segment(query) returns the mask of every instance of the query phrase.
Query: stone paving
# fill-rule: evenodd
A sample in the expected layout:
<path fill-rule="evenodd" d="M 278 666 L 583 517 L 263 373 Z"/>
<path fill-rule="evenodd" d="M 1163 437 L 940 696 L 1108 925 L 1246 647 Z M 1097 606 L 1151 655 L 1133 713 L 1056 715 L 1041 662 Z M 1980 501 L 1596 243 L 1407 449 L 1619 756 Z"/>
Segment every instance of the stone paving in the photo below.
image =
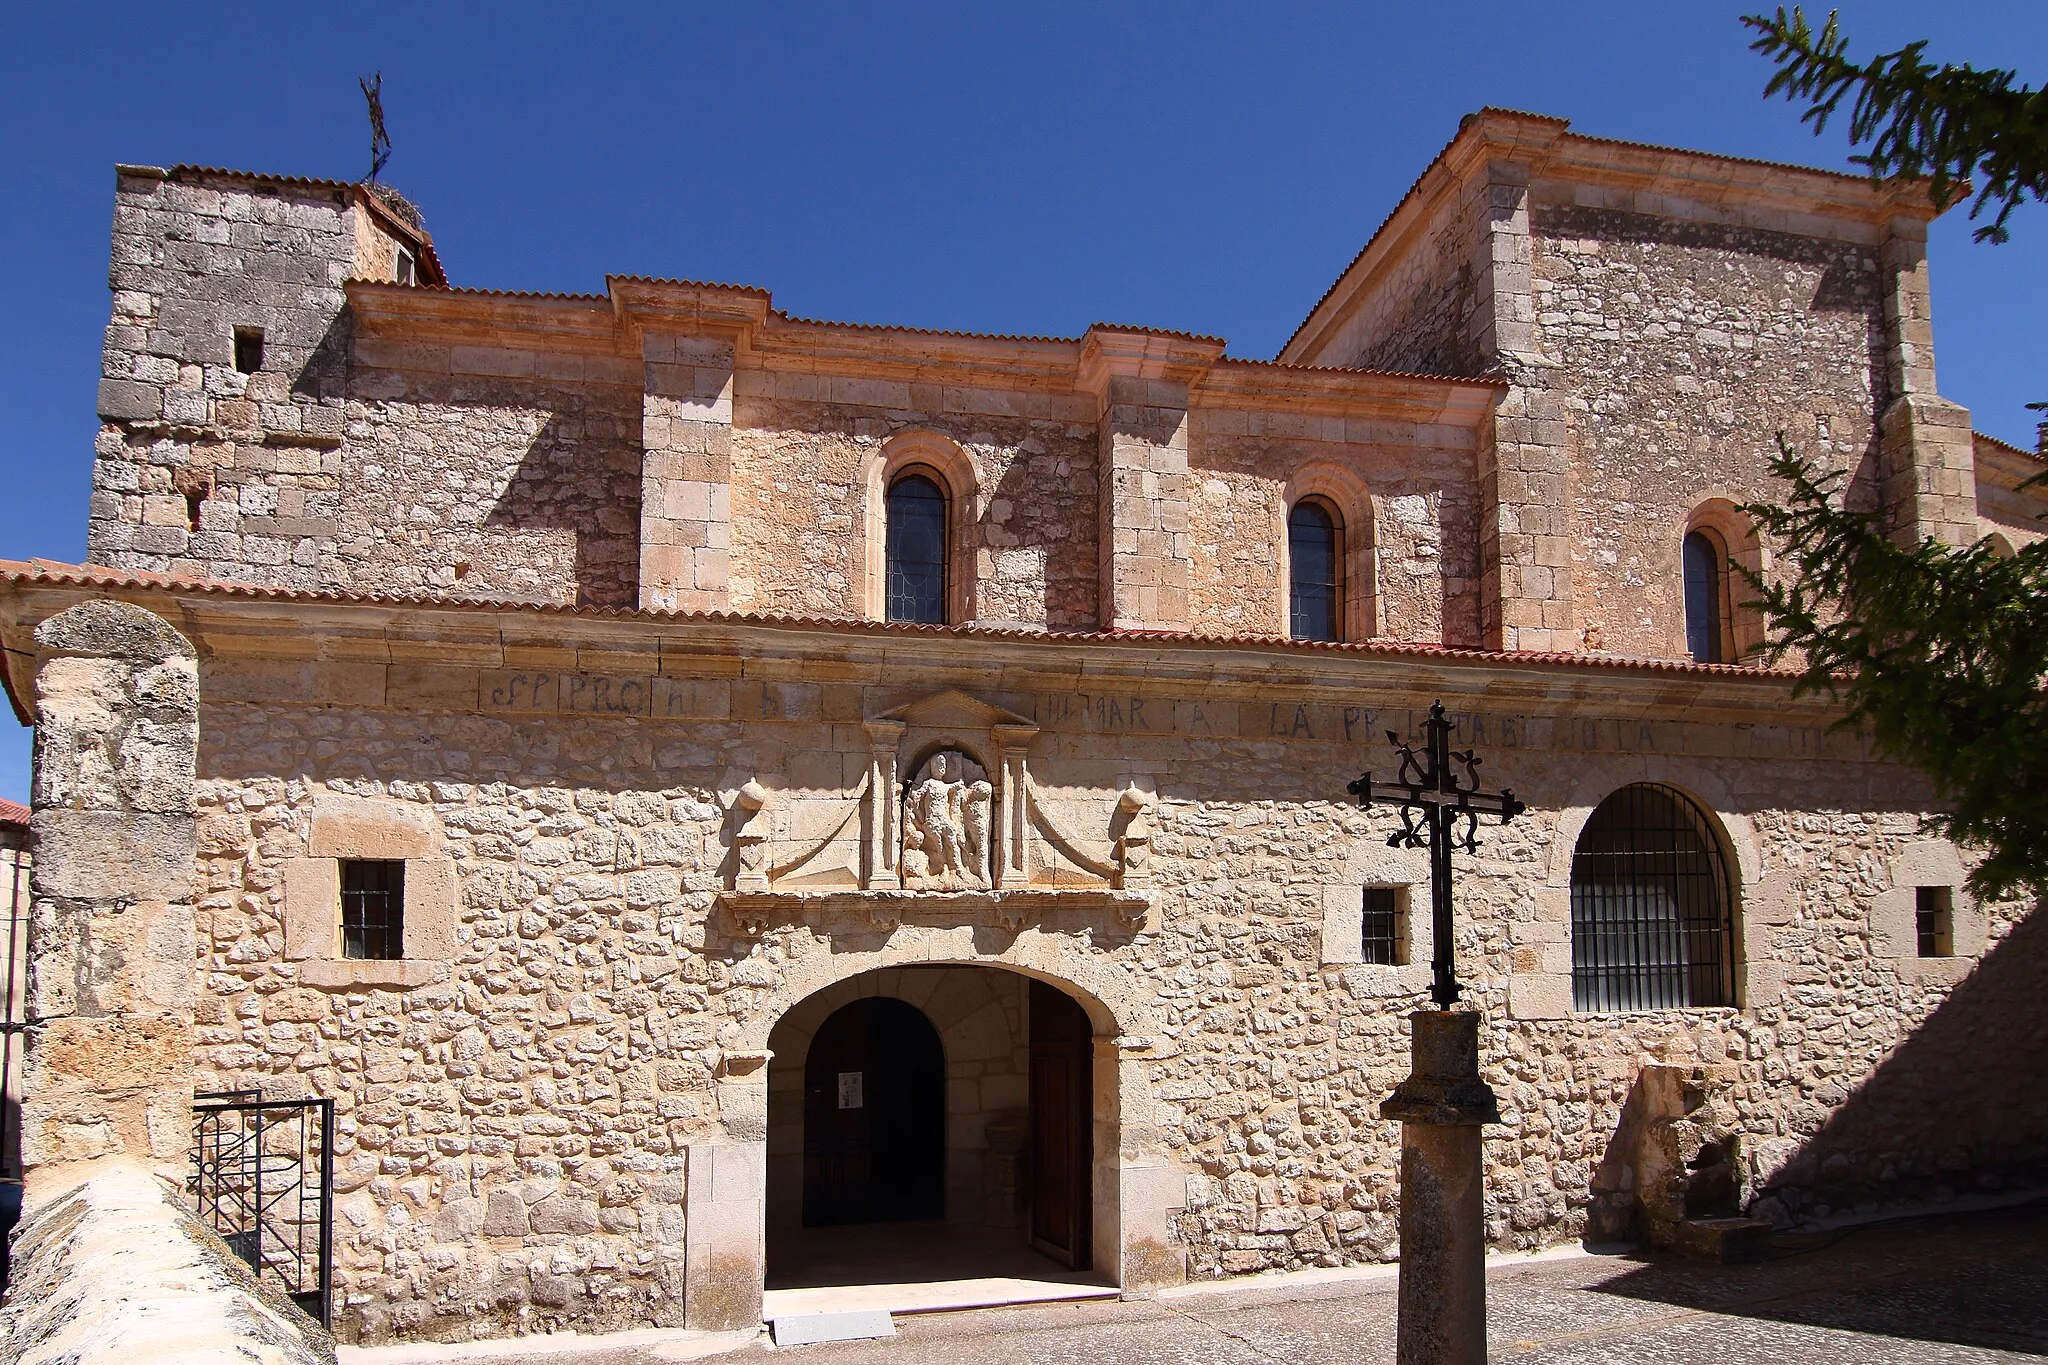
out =
<path fill-rule="evenodd" d="M 1773 1260 L 1762 1265 L 1725 1267 L 1636 1254 L 1557 1257 L 1497 1266 L 1489 1278 L 1490 1356 L 1522 1365 L 1619 1365 L 1623 1362 L 1736 1365 L 1752 1361 L 1875 1364 L 2048 1359 L 2048 1201 L 2027 1206 L 1782 1239 Z M 638 1365 L 689 1357 L 740 1365 L 768 1354 L 827 1365 L 1004 1365 L 1056 1361 L 1099 1361 L 1125 1365 L 1233 1365 L 1281 1361 L 1296 1365 L 1376 1365 L 1394 1360 L 1395 1280 L 1387 1277 L 1176 1294 L 1144 1302 L 1062 1304 L 901 1318 L 893 1340 L 774 1349 L 763 1339 L 743 1349 L 704 1356 L 682 1344 L 517 1356 L 536 1365 Z"/>

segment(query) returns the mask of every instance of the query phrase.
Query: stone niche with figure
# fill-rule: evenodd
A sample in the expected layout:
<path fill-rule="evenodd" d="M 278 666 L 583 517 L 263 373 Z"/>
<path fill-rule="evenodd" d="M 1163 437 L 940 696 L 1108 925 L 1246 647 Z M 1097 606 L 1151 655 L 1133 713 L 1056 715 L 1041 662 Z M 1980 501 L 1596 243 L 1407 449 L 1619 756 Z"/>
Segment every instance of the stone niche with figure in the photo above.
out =
<path fill-rule="evenodd" d="M 1049 794 L 1034 781 L 1029 756 L 1039 729 L 1026 717 L 949 688 L 866 719 L 866 771 L 851 791 L 777 791 L 773 774 L 756 775 L 734 795 L 729 820 L 728 890 L 720 897 L 740 934 L 748 936 L 825 911 L 857 911 L 878 928 L 892 927 L 906 916 L 930 913 L 971 916 L 986 912 L 1011 928 L 1058 911 L 1110 911 L 1125 928 L 1136 928 L 1148 913 L 1153 794 L 1129 782 Z"/>

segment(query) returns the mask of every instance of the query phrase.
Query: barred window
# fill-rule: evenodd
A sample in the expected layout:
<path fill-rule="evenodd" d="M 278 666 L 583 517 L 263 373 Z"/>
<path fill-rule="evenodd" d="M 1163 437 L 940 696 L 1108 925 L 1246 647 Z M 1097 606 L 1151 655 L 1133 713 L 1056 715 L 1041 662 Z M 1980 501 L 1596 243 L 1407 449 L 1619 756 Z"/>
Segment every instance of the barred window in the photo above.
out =
<path fill-rule="evenodd" d="M 943 624 L 946 618 L 947 576 L 947 501 L 939 483 L 925 472 L 909 472 L 897 478 L 890 486 L 886 498 L 886 569 L 885 592 L 886 619 L 895 622 Z"/>
<path fill-rule="evenodd" d="M 1720 846 L 1705 815 L 1683 794 L 1662 785 L 1636 784 L 1612 793 L 1593 813 L 1578 840 L 1572 865 L 1571 896 L 1574 1008 L 1583 1011 L 1627 1011 L 1733 1005 L 1732 895 Z"/>
<path fill-rule="evenodd" d="M 397 960 L 403 958 L 404 862 L 395 860 L 343 860 L 340 865 L 344 959 Z"/>
<path fill-rule="evenodd" d="M 1361 961 L 1368 964 L 1404 965 L 1404 940 L 1401 909 L 1397 889 L 1389 887 L 1366 887 L 1363 891 Z"/>
<path fill-rule="evenodd" d="M 1920 958 L 1953 956 L 1953 890 L 1947 886 L 1921 886 L 1916 888 L 1916 951 Z"/>
<path fill-rule="evenodd" d="M 1341 638 L 1340 620 L 1342 572 L 1340 528 L 1330 509 L 1316 501 L 1305 499 L 1297 503 L 1288 516 L 1290 636 L 1295 639 L 1333 641 Z"/>

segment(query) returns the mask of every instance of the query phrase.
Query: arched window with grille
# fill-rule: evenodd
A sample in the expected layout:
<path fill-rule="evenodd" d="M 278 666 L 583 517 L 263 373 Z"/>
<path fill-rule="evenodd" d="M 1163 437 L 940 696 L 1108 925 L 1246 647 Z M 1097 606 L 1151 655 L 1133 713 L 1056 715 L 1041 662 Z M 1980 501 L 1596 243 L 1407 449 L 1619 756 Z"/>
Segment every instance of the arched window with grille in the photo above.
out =
<path fill-rule="evenodd" d="M 1688 653 L 1695 663 L 1720 663 L 1727 662 L 1725 585 L 1726 557 L 1721 545 L 1705 530 L 1693 530 L 1685 535 L 1682 546 L 1684 610 Z"/>
<path fill-rule="evenodd" d="M 912 469 L 899 474 L 889 486 L 886 498 L 885 565 L 886 619 L 893 622 L 944 624 L 946 619 L 948 527 L 947 498 L 938 480 L 928 471 Z"/>
<path fill-rule="evenodd" d="M 1707 816 L 1683 793 L 1658 784 L 1635 784 L 1614 792 L 1595 810 L 1578 838 L 1570 874 L 1574 1009 L 1601 1013 L 1733 1005 L 1733 897 L 1721 845 Z"/>
<path fill-rule="evenodd" d="M 1342 529 L 1331 509 L 1318 500 L 1304 499 L 1296 503 L 1288 514 L 1289 588 L 1289 624 L 1292 639 L 1334 641 L 1342 638 Z"/>

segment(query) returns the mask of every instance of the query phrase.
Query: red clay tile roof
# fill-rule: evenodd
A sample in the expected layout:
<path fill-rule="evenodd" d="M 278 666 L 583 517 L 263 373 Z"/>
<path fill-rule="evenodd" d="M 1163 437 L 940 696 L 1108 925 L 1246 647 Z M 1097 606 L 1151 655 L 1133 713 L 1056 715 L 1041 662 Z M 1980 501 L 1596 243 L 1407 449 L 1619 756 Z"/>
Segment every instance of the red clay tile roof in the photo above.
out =
<path fill-rule="evenodd" d="M 1502 651 L 1397 641 L 1329 642 L 1296 640 L 1284 636 L 1190 631 L 1056 631 L 992 625 L 924 625 L 827 616 L 801 616 L 741 611 L 677 612 L 508 600 L 466 599 L 410 594 L 350 594 L 178 577 L 154 572 L 121 570 L 36 559 L 25 562 L 0 560 L 0 583 L 110 589 L 145 589 L 256 601 L 459 611 L 522 612 L 545 616 L 638 621 L 653 625 L 672 622 L 857 633 L 871 635 L 946 637 L 1080 645 L 1157 644 L 1194 648 L 1253 649 L 1291 655 L 1347 655 L 1475 664 L 1573 666 L 1638 672 L 1789 681 L 1799 676 L 1795 670 L 1736 664 L 1700 664 L 1689 661 L 1549 651 Z"/>
<path fill-rule="evenodd" d="M 0 827 L 9 827 L 26 828 L 31 816 L 30 808 L 14 801 L 0 798 Z"/>
<path fill-rule="evenodd" d="M 2014 444 L 1982 432 L 1973 431 L 1973 440 L 1987 443 L 2005 452 L 2036 462 L 2048 462 L 2048 455 L 2037 449 L 2031 449 Z"/>

